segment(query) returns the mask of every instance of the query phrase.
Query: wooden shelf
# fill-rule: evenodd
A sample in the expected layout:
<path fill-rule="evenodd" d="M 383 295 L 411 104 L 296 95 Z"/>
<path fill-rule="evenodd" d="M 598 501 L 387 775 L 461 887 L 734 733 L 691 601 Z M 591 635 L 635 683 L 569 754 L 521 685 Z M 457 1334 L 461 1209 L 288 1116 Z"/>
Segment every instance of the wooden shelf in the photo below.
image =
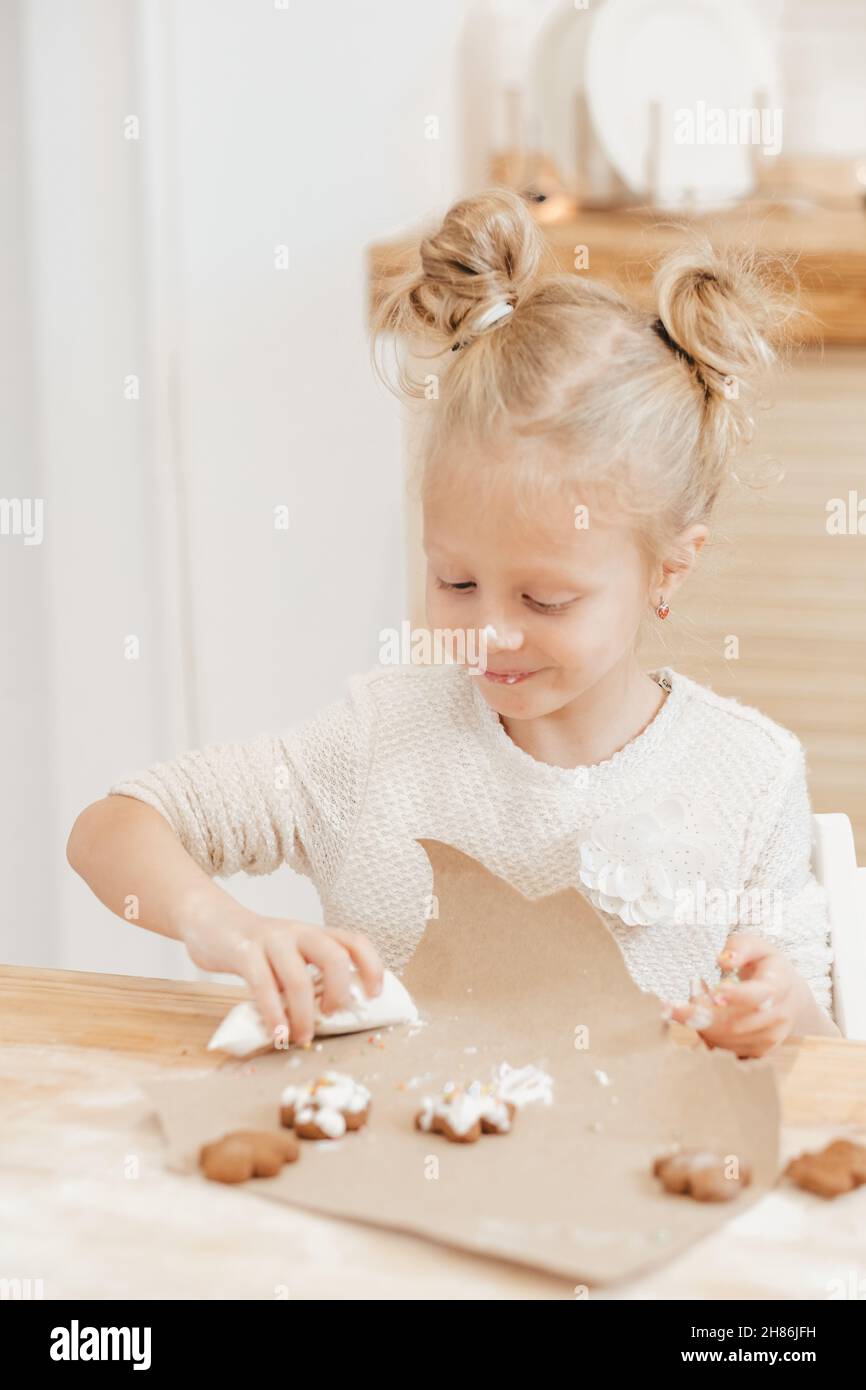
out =
<path fill-rule="evenodd" d="M 540 225 L 551 254 L 551 265 L 571 274 L 585 274 L 617 286 L 641 302 L 648 298 L 653 265 L 663 253 L 681 243 L 683 227 L 699 227 L 717 246 L 748 245 L 787 259 L 794 267 L 801 289 L 801 303 L 811 317 L 803 320 L 797 334 L 804 341 L 866 345 L 866 208 L 852 199 L 851 206 L 833 209 L 754 202 L 732 210 L 692 217 L 672 216 L 646 209 L 580 210 L 564 222 Z M 417 233 L 374 245 L 369 250 L 371 304 L 375 303 L 384 281 L 413 262 L 418 240 Z M 574 269 L 575 247 L 588 248 L 587 270 Z"/>

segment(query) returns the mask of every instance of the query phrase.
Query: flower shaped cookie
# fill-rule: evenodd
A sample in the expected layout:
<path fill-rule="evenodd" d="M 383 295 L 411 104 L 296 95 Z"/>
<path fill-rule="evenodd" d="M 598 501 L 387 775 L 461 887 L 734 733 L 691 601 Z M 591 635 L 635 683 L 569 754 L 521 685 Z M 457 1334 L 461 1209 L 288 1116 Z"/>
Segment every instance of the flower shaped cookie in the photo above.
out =
<path fill-rule="evenodd" d="M 695 1149 L 688 1149 L 656 1158 L 652 1170 L 667 1192 L 689 1196 L 698 1201 L 724 1201 L 734 1199 L 752 1180 L 752 1167 L 745 1159 L 739 1162 L 737 1176 L 728 1176 L 726 1157 L 717 1153 Z"/>
<path fill-rule="evenodd" d="M 199 1166 L 207 1179 L 227 1183 L 241 1183 L 252 1177 L 275 1177 L 285 1164 L 295 1162 L 300 1155 L 296 1136 L 268 1131 L 245 1131 L 232 1132 L 202 1147 L 199 1156 Z"/>
<path fill-rule="evenodd" d="M 804 1189 L 826 1198 L 834 1198 L 845 1194 L 866 1183 L 866 1146 L 844 1139 L 838 1139 L 828 1144 L 820 1152 L 808 1152 L 790 1160 L 785 1170 L 787 1176 Z"/>
<path fill-rule="evenodd" d="M 307 1085 L 289 1086 L 282 1092 L 281 1100 L 280 1121 L 286 1128 L 294 1128 L 297 1137 L 311 1139 L 340 1139 L 348 1132 L 360 1129 L 367 1121 L 370 1105 L 370 1091 L 349 1075 L 329 1070 Z"/>
<path fill-rule="evenodd" d="M 464 1087 L 449 1081 L 437 1098 L 425 1098 L 415 1120 L 416 1129 L 441 1134 L 452 1142 L 470 1143 L 478 1140 L 482 1133 L 503 1134 L 510 1131 L 516 1107 L 512 1102 L 501 1097 L 494 1087 L 475 1081 Z"/>

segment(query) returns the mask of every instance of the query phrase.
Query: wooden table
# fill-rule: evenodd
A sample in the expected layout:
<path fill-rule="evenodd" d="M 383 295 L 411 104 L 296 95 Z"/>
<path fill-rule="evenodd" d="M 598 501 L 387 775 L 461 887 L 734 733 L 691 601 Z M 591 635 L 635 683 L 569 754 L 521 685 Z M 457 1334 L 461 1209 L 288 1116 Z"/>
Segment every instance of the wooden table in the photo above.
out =
<path fill-rule="evenodd" d="M 219 1020 L 244 992 L 234 987 L 15 967 L 0 967 L 0 1222 L 3 1278 L 41 1279 L 45 1298 L 103 1298 L 570 1299 L 573 1289 L 562 1280 L 433 1246 L 417 1238 L 327 1219 L 165 1171 L 159 1127 L 137 1083 L 167 1070 L 201 1076 L 220 1064 L 204 1047 Z M 683 1255 L 644 1278 L 591 1294 L 594 1299 L 774 1298 L 866 1297 L 866 1188 L 829 1204 L 782 1183 L 772 1194 Z M 786 1044 L 774 1057 L 782 1098 L 784 1158 L 840 1133 L 866 1137 L 866 1043 L 806 1037 Z M 676 1027 L 677 1042 L 695 1046 L 695 1034 Z"/>

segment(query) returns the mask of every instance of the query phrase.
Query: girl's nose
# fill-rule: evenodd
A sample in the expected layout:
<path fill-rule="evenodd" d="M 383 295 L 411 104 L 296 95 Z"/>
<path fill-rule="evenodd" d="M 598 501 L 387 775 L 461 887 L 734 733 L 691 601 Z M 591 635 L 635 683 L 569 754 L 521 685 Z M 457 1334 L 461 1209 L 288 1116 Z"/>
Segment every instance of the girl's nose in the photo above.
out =
<path fill-rule="evenodd" d="M 488 649 L 497 650 L 517 650 L 523 645 L 523 634 L 517 629 L 506 628 L 501 625 L 497 628 L 493 624 L 489 624 L 482 630 L 487 641 Z"/>

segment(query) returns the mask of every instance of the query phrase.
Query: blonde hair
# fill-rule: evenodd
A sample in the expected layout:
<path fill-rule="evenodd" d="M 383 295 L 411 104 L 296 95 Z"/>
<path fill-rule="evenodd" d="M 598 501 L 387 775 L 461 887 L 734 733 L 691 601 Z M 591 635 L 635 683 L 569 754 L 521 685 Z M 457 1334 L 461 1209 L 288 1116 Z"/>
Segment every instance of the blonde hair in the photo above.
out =
<path fill-rule="evenodd" d="M 777 359 L 785 323 L 796 310 L 793 299 L 772 285 L 768 263 L 747 250 L 716 252 L 705 238 L 685 235 L 683 246 L 660 263 L 653 284 L 655 312 L 647 312 L 612 288 L 582 275 L 544 269 L 546 246 L 522 196 L 508 188 L 495 188 L 452 205 L 440 227 L 421 239 L 415 262 L 384 287 L 374 312 L 373 361 L 391 388 L 410 399 L 426 396 L 432 373 L 438 396 L 425 413 L 422 455 L 422 492 L 448 481 L 461 466 L 459 449 L 448 448 L 459 436 L 491 446 L 492 482 L 505 466 L 519 493 L 536 503 L 543 488 L 569 486 L 585 498 L 603 495 L 632 517 L 647 557 L 656 562 L 669 553 L 677 535 L 695 522 L 706 522 L 728 473 L 730 459 L 753 435 L 753 412 L 767 371 Z M 438 359 L 427 380 L 414 378 L 398 352 L 396 383 L 382 370 L 376 349 L 387 333 L 406 344 L 416 359 Z M 478 333 L 472 325 L 502 300 L 514 310 Z"/>

